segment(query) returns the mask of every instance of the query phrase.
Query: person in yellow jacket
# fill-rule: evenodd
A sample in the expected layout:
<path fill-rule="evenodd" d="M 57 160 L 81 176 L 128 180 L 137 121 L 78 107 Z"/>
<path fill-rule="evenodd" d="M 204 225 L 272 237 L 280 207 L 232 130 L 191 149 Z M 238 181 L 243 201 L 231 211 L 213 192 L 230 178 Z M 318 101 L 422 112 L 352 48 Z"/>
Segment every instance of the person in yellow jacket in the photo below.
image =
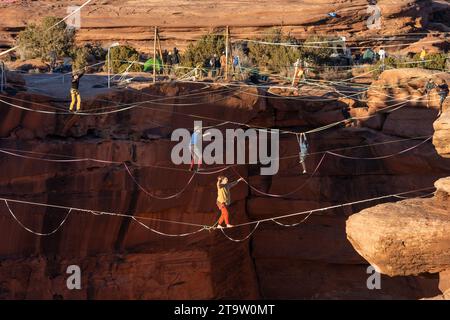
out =
<path fill-rule="evenodd" d="M 221 212 L 221 215 L 218 224 L 217 228 L 222 229 L 222 224 L 224 221 L 228 228 L 232 226 L 229 221 L 229 213 L 228 208 L 231 203 L 231 196 L 230 189 L 237 185 L 237 184 L 245 179 L 241 178 L 234 182 L 229 183 L 227 177 L 223 176 L 219 176 L 217 182 L 217 205 Z"/>
<path fill-rule="evenodd" d="M 76 103 L 77 106 L 76 111 L 77 112 L 81 110 L 81 97 L 79 91 L 79 82 L 81 78 L 84 74 L 84 71 L 80 72 L 75 72 L 72 74 L 71 89 L 71 102 L 69 111 L 72 112 Z"/>
<path fill-rule="evenodd" d="M 422 47 L 422 50 L 419 57 L 423 65 L 424 63 L 425 65 L 425 59 L 427 55 L 427 53 L 424 47 Z"/>

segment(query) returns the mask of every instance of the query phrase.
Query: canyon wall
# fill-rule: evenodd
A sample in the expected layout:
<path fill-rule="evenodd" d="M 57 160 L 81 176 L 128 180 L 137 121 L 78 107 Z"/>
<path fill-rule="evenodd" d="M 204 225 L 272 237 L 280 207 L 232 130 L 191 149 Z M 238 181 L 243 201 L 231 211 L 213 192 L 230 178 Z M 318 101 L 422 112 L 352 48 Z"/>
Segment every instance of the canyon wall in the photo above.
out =
<path fill-rule="evenodd" d="M 59 163 L 19 158 L 6 154 L 1 154 L 0 194 L 2 198 L 17 199 L 136 216 L 153 229 L 170 234 L 195 232 L 199 227 L 166 223 L 160 220 L 179 221 L 211 226 L 217 218 L 215 181 L 218 174 L 196 174 L 192 183 L 179 196 L 167 201 L 153 199 L 135 184 L 122 163 L 130 167 L 132 175 L 148 192 L 163 197 L 180 192 L 192 175 L 187 166 L 174 166 L 170 159 L 171 147 L 170 135 L 174 128 L 192 128 L 195 117 L 204 117 L 204 126 L 223 124 L 220 129 L 237 127 L 227 121 L 237 121 L 253 125 L 303 131 L 344 120 L 341 109 L 349 104 L 351 115 L 360 117 L 357 126 L 338 126 L 308 135 L 311 148 L 307 161 L 308 174 L 301 174 L 296 137 L 288 134 L 280 136 L 280 172 L 274 176 L 260 176 L 258 166 L 248 165 L 235 167 L 258 191 L 241 184 L 233 190 L 232 223 L 273 217 L 433 186 L 434 182 L 450 174 L 450 159 L 441 158 L 430 141 L 418 145 L 423 139 L 384 144 L 379 143 L 432 135 L 438 107 L 433 101 L 428 109 L 425 100 L 404 103 L 401 109 L 384 109 L 378 103 L 380 96 L 376 85 L 369 92 L 369 104 L 353 103 L 347 99 L 303 95 L 293 98 L 284 98 L 250 87 L 223 87 L 210 84 L 176 84 L 166 83 L 137 89 L 118 89 L 84 103 L 85 110 L 92 112 L 113 110 L 122 104 L 139 103 L 131 109 L 106 115 L 93 116 L 35 113 L 0 103 L 0 147 L 4 150 L 26 150 L 35 152 L 21 155 L 58 158 L 50 154 L 61 154 L 79 158 L 94 158 L 118 162 L 106 164 L 91 161 Z M 0 205 L 0 297 L 10 299 L 32 298 L 43 299 L 104 298 L 141 299 L 249 299 L 253 298 L 288 299 L 384 299 L 433 297 L 440 294 L 438 276 L 409 275 L 383 276 L 381 290 L 369 290 L 366 285 L 368 264 L 346 238 L 346 220 L 353 214 L 382 202 L 399 201 L 393 198 L 346 206 L 312 215 L 297 227 L 289 228 L 270 222 L 262 223 L 250 239 L 241 243 L 231 242 L 218 231 L 203 231 L 187 237 L 166 237 L 150 232 L 128 217 L 96 215 L 74 210 L 59 232 L 49 237 L 39 237 L 24 231 L 12 217 L 3 201 Z M 8 202 L 13 212 L 24 225 L 38 232 L 48 232 L 60 224 L 66 210 Z M 45 96 L 21 92 L 3 99 L 9 103 L 35 110 L 63 110 L 67 107 Z M 82 272 L 82 291 L 68 291 L 65 285 L 66 269 L 71 264 L 80 265 Z M 232 238 L 241 239 L 250 234 L 252 227 L 243 227 L 224 231 Z M 334 149 L 338 154 L 363 158 L 397 155 L 378 160 L 351 160 L 320 152 Z M 411 87 L 399 79 L 396 94 L 398 101 Z M 387 78 L 409 79 L 408 71 L 401 70 Z M 305 215 L 277 221 L 284 224 L 299 223 Z M 278 199 L 260 193 L 289 194 Z M 234 179 L 239 176 L 230 169 L 223 173 Z M 346 150 L 338 149 L 368 144 L 373 146 Z"/>
<path fill-rule="evenodd" d="M 93 1 L 82 9 L 80 31 L 77 37 L 79 43 L 98 42 L 106 46 L 115 41 L 131 44 L 144 52 L 149 52 L 153 49 L 154 26 L 159 26 L 164 49 L 176 46 L 183 49 L 187 44 L 218 27 L 230 26 L 233 40 L 259 38 L 266 35 L 270 27 L 281 26 L 287 32 L 299 38 L 304 38 L 314 35 L 335 35 L 346 36 L 349 40 L 354 37 L 367 38 L 369 42 L 378 43 L 370 37 L 401 35 L 422 30 L 448 31 L 448 4 L 442 1 L 420 0 L 401 0 L 397 1 L 381 0 L 377 1 L 381 15 L 381 29 L 369 29 L 367 25 L 368 18 L 374 15 L 373 11 L 368 10 L 368 2 L 364 0 L 341 1 L 319 0 L 312 2 L 282 0 L 274 1 L 262 0 L 257 2 L 242 0 L 220 2 L 208 0 L 140 1 L 98 1 Z M 12 45 L 16 36 L 28 23 L 39 21 L 42 17 L 50 15 L 61 17 L 67 16 L 67 8 L 74 5 L 74 1 L 62 0 L 53 0 L 35 1 L 25 0 L 0 3 L 2 18 L 0 22 L 0 47 L 7 47 Z M 415 43 L 423 38 L 425 42 L 418 45 L 436 50 L 445 41 L 445 37 L 422 35 L 401 41 Z M 338 17 L 332 18 L 326 15 L 330 12 L 337 12 Z M 397 48 L 391 46 L 388 50 L 405 49 L 405 45 Z M 85 1 L 78 1 L 76 5 L 81 5 Z"/>
<path fill-rule="evenodd" d="M 405 200 L 394 203 L 384 204 L 363 210 L 349 218 L 346 225 L 347 235 L 354 248 L 381 273 L 389 276 L 431 274 L 439 276 L 439 288 L 442 294 L 434 298 L 441 299 L 450 299 L 450 284 L 449 280 L 450 264 L 450 178 L 446 177 L 435 181 L 436 191 L 432 198 L 423 199 L 419 198 Z M 450 134 L 449 120 L 450 116 L 449 108 L 445 108 L 443 113 L 434 123 L 434 129 L 433 142 L 438 153 L 444 158 L 450 158 L 449 150 Z"/>

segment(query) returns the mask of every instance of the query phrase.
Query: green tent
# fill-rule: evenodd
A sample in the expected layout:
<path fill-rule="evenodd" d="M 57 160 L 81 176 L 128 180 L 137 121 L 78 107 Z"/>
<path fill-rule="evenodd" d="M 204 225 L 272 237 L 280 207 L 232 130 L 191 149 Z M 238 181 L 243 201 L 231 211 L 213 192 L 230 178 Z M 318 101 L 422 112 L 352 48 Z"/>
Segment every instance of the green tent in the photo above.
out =
<path fill-rule="evenodd" d="M 152 58 L 150 59 L 148 59 L 144 64 L 144 72 L 146 72 L 153 71 L 154 61 L 154 59 Z M 162 61 L 158 58 L 156 58 L 156 71 L 160 71 L 162 68 Z"/>

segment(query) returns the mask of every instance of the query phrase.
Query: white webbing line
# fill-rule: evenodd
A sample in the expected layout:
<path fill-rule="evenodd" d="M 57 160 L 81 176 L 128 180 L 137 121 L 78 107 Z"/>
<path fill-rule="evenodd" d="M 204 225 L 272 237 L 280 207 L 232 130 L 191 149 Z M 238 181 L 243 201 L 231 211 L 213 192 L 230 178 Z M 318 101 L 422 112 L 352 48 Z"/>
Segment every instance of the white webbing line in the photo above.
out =
<path fill-rule="evenodd" d="M 272 219 L 273 222 L 281 226 L 286 227 L 295 227 L 302 224 L 302 223 L 306 222 L 307 219 L 311 216 L 313 212 L 311 211 L 306 217 L 299 222 L 298 223 L 290 224 L 284 224 L 277 221 L 277 219 Z"/>
<path fill-rule="evenodd" d="M 157 234 L 162 236 L 173 237 L 184 237 L 196 234 L 201 232 L 205 230 L 210 230 L 210 227 L 208 226 L 204 226 L 201 228 L 195 231 L 187 233 L 177 234 L 173 234 L 165 233 L 150 227 L 144 223 L 138 220 L 140 218 L 132 217 L 132 221 L 133 220 L 146 229 L 151 231 Z"/>
<path fill-rule="evenodd" d="M 423 144 L 433 138 L 431 137 L 430 137 L 416 145 L 396 153 L 389 155 L 382 156 L 376 157 L 355 157 L 347 156 L 339 154 L 329 151 L 327 151 L 328 154 L 339 157 L 347 159 L 356 160 L 378 160 L 390 158 L 399 155 L 410 151 L 421 146 Z"/>
<path fill-rule="evenodd" d="M 22 228 L 29 232 L 38 236 L 49 236 L 54 234 L 64 225 L 72 211 L 72 209 L 69 209 L 66 215 L 59 225 L 53 230 L 52 231 L 47 233 L 43 233 L 37 232 L 29 228 L 22 223 L 16 216 L 11 209 L 9 205 L 7 200 L 4 200 L 6 206 L 8 210 L 11 215 Z"/>
<path fill-rule="evenodd" d="M 4 201 L 9 208 L 7 201 L 11 202 L 34 205 L 54 208 L 65 209 L 72 211 L 77 211 L 97 215 L 106 215 L 130 218 L 137 222 L 142 226 L 149 230 L 157 233 L 161 235 L 166 235 L 172 237 L 190 235 L 185 233 L 179 235 L 167 234 L 160 232 L 149 227 L 137 220 L 137 219 L 148 220 L 190 226 L 200 227 L 201 229 L 189 234 L 199 233 L 198 232 L 204 231 L 210 231 L 212 226 L 184 222 L 146 217 L 142 217 L 123 214 L 104 212 L 92 210 L 75 208 L 63 206 L 38 203 L 29 201 L 17 200 L 5 198 L 0 198 L 0 200 Z M 273 217 L 239 224 L 226 228 L 229 229 L 250 225 L 255 225 L 253 231 L 243 239 L 238 240 L 227 236 L 223 230 L 222 231 L 225 236 L 230 240 L 236 242 L 242 242 L 249 238 L 256 230 L 261 223 L 291 217 L 319 212 L 351 205 L 374 201 L 408 194 L 427 190 L 434 189 L 434 187 L 430 187 L 399 193 L 393 194 L 362 200 L 311 210 Z M 15 218 L 23 228 L 28 231 L 37 234 L 32 230 L 26 227 Z M 9 211 L 15 217 L 11 210 Z M 52 232 L 56 232 L 54 229 Z M 61 223 L 60 228 L 63 223 Z"/>
<path fill-rule="evenodd" d="M 251 237 L 257 229 L 260 224 L 260 222 L 257 222 L 254 227 L 252 231 L 245 237 L 241 239 L 235 239 L 231 237 L 226 234 L 223 228 L 221 229 L 220 229 L 224 236 L 229 240 L 233 242 L 241 242 L 245 241 Z"/>
<path fill-rule="evenodd" d="M 275 198 L 284 198 L 288 196 L 296 193 L 305 187 L 314 176 L 317 172 L 319 168 L 322 164 L 325 158 L 326 154 L 327 153 L 324 153 L 321 159 L 313 172 L 304 183 L 303 183 L 298 187 L 291 191 L 285 194 L 273 194 L 264 192 L 251 185 L 249 181 L 243 177 L 233 168 L 232 169 L 252 190 L 259 194 Z"/>
<path fill-rule="evenodd" d="M 196 172 L 194 172 L 184 187 L 178 192 L 172 195 L 168 196 L 158 196 L 147 191 L 137 180 L 131 172 L 129 168 L 126 163 L 123 163 L 124 166 L 128 174 L 136 185 L 140 188 L 139 189 L 147 195 L 153 198 L 160 200 L 167 200 L 176 198 L 180 196 L 188 187 L 196 176 Z"/>
<path fill-rule="evenodd" d="M 280 219 L 303 215 L 311 213 L 320 212 L 352 205 L 375 201 L 403 195 L 427 190 L 434 189 L 434 187 L 430 187 L 426 188 L 418 189 L 415 190 L 387 195 L 363 200 L 355 201 L 337 205 L 330 206 L 322 208 L 298 212 L 290 214 L 283 215 L 270 218 L 262 219 L 244 223 L 238 224 L 228 228 L 228 229 L 241 227 L 243 226 L 252 225 L 258 223 L 266 222 L 271 221 L 274 219 L 278 220 Z"/>

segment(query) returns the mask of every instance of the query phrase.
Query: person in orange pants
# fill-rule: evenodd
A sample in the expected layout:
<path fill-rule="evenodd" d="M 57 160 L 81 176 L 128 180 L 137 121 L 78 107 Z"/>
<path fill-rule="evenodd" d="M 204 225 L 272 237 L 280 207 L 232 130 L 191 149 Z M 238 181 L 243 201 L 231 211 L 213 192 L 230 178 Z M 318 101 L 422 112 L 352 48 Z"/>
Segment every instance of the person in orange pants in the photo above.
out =
<path fill-rule="evenodd" d="M 217 205 L 221 212 L 221 215 L 218 224 L 217 228 L 222 229 L 222 223 L 225 222 L 227 228 L 232 227 L 229 221 L 229 213 L 228 208 L 231 203 L 231 196 L 230 189 L 237 185 L 239 182 L 245 180 L 242 178 L 234 182 L 228 183 L 228 178 L 224 176 L 219 176 L 217 182 L 217 190 L 218 194 L 217 199 Z"/>

